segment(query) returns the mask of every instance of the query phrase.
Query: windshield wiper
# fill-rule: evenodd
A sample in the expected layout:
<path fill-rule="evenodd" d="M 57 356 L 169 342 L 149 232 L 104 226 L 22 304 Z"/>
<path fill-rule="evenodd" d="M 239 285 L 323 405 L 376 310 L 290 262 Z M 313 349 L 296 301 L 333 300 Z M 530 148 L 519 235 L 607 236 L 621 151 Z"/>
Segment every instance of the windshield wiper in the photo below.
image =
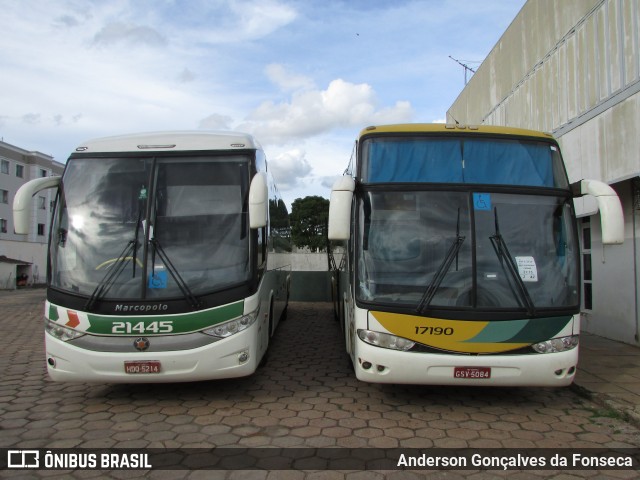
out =
<path fill-rule="evenodd" d="M 132 278 L 136 277 L 136 265 L 138 262 L 137 254 L 139 242 L 139 234 L 142 218 L 142 207 L 139 205 L 134 236 L 134 239 L 129 241 L 119 256 L 114 259 L 115 266 L 112 270 L 110 269 L 100 282 L 99 282 L 85 306 L 87 311 L 91 311 L 97 302 L 106 295 L 113 284 L 118 277 L 126 267 L 129 261 L 133 259 L 132 270 Z M 143 200 L 141 196 L 140 200 Z"/>
<path fill-rule="evenodd" d="M 457 225 L 456 232 L 456 237 L 453 241 L 445 257 L 433 277 L 431 282 L 425 291 L 416 309 L 416 313 L 422 313 L 423 310 L 429 306 L 441 284 L 449 270 L 453 262 L 454 258 L 457 260 L 460 249 L 466 237 L 460 235 L 460 209 L 458 209 Z"/>
<path fill-rule="evenodd" d="M 155 237 L 150 240 L 150 244 L 153 246 L 152 265 L 152 276 L 155 276 L 155 254 L 157 253 L 180 290 L 185 298 L 194 310 L 198 309 L 200 307 L 200 303 L 191 290 L 188 285 L 182 277 L 177 269 L 170 260 L 166 253 L 157 239 Z"/>
<path fill-rule="evenodd" d="M 520 304 L 526 307 L 529 316 L 533 316 L 535 312 L 535 306 L 531 298 L 527 288 L 519 273 L 517 266 L 510 253 L 504 239 L 500 233 L 498 221 L 497 206 L 494 210 L 495 226 L 495 234 L 489 237 L 500 262 L 503 271 L 507 270 L 515 282 L 518 289 L 516 293 L 513 288 L 511 282 L 508 282 L 512 292 Z"/>
<path fill-rule="evenodd" d="M 108 270 L 106 274 L 98 284 L 94 290 L 91 296 L 85 305 L 85 310 L 90 311 L 92 310 L 96 303 L 98 301 L 105 296 L 115 281 L 125 268 L 130 260 L 135 257 L 135 252 L 137 251 L 138 245 L 137 239 L 129 241 L 119 256 L 112 261 L 115 265 L 113 268 Z"/>

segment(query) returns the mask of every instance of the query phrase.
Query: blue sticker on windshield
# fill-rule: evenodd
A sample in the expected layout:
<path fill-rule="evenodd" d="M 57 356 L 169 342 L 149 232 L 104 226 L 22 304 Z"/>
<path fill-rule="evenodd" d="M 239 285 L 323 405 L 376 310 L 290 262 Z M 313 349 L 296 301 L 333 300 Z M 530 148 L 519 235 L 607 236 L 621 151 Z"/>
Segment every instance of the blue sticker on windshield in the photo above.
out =
<path fill-rule="evenodd" d="M 148 288 L 153 289 L 163 289 L 167 288 L 167 271 L 156 271 L 154 275 L 152 272 L 149 276 Z"/>
<path fill-rule="evenodd" d="M 491 195 L 488 193 L 473 193 L 474 210 L 491 210 Z"/>

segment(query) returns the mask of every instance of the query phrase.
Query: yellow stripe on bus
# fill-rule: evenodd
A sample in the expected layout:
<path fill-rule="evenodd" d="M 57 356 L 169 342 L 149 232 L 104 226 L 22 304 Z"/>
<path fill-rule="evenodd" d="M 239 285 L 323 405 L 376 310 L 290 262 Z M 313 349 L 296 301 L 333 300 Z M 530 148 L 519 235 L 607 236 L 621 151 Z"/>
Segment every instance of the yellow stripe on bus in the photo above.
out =
<path fill-rule="evenodd" d="M 472 340 L 491 323 L 486 321 L 447 320 L 427 317 L 373 311 L 369 313 L 387 330 L 394 335 L 409 339 L 434 348 L 443 350 L 467 353 L 498 353 L 517 349 L 530 345 L 525 343 L 491 342 L 473 342 Z"/>

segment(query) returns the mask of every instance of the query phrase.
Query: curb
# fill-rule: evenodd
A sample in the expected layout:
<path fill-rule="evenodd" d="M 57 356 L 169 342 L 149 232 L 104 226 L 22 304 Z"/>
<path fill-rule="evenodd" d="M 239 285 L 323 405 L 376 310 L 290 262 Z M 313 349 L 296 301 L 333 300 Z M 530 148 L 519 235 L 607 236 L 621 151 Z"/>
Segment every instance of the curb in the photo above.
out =
<path fill-rule="evenodd" d="M 592 391 L 580 385 L 572 383 L 569 388 L 582 397 L 592 401 L 600 406 L 613 411 L 620 415 L 622 419 L 634 425 L 635 427 L 640 428 L 640 412 L 636 411 L 634 407 L 626 405 L 606 394 L 598 393 Z"/>

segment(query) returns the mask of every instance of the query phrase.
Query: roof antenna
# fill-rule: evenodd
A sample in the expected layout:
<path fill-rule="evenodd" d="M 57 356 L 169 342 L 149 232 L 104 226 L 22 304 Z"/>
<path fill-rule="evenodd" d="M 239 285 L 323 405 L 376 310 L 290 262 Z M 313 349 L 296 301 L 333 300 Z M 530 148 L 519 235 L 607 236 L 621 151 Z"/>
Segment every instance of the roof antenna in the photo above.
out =
<path fill-rule="evenodd" d="M 451 59 L 460 65 L 464 68 L 464 77 L 465 85 L 467 85 L 468 81 L 468 72 L 476 73 L 475 72 L 475 70 L 466 64 L 461 61 L 456 59 L 449 55 L 450 60 Z M 481 62 L 469 61 L 468 60 L 465 62 L 474 63 L 479 63 Z"/>

